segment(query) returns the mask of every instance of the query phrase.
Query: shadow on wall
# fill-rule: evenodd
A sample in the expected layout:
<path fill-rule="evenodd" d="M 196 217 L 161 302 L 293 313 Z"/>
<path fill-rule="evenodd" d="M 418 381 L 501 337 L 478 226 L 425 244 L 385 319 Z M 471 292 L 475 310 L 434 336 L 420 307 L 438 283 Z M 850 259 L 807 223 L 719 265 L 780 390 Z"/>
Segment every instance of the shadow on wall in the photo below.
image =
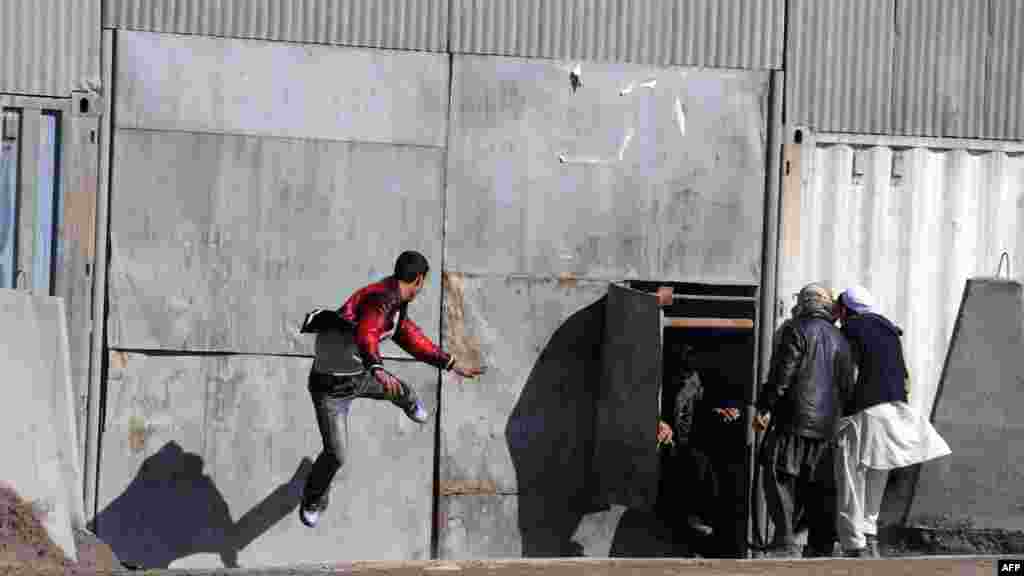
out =
<path fill-rule="evenodd" d="M 173 561 L 198 553 L 219 553 L 225 567 L 238 567 L 238 552 L 281 520 L 296 510 L 305 478 L 312 468 L 312 462 L 305 457 L 289 481 L 276 489 L 237 521 L 233 521 L 225 499 L 210 477 L 203 473 L 204 462 L 199 455 L 186 452 L 175 442 L 169 442 L 143 462 L 137 475 L 125 491 L 96 516 L 90 529 L 111 546 L 118 558 L 125 562 L 148 568 L 167 568 Z"/>
<path fill-rule="evenodd" d="M 605 297 L 572 314 L 554 333 L 532 369 L 505 428 L 506 441 L 516 471 L 518 490 L 518 515 L 523 557 L 563 557 L 584 555 L 584 548 L 572 539 L 584 516 L 606 510 L 607 506 L 596 501 L 592 470 L 593 432 L 596 396 L 601 376 L 601 352 L 604 333 Z M 667 556 L 672 554 L 671 545 L 665 539 L 661 525 L 653 513 L 628 509 L 617 521 L 607 554 L 611 556 Z"/>
<path fill-rule="evenodd" d="M 516 472 L 518 489 L 518 513 L 523 555 L 527 557 L 557 557 L 582 555 L 582 547 L 570 540 L 583 515 L 592 509 L 592 487 L 588 484 L 591 456 L 596 393 L 601 375 L 601 349 L 604 329 L 605 299 L 601 299 L 572 314 L 553 334 L 534 365 L 506 425 L 505 437 Z"/>

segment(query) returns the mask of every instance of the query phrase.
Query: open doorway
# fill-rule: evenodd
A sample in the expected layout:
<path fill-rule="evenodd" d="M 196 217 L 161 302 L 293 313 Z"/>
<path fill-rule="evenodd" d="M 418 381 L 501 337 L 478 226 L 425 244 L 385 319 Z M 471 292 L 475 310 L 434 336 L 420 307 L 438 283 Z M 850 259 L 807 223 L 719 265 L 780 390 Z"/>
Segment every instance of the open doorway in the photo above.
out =
<path fill-rule="evenodd" d="M 609 286 L 603 353 L 604 372 L 597 400 L 594 461 L 602 495 L 608 502 L 632 509 L 652 509 L 671 530 L 680 554 L 714 557 L 746 557 L 749 525 L 749 493 L 753 448 L 749 409 L 756 393 L 757 286 L 632 281 Z M 702 391 L 700 399 L 693 403 L 691 425 L 684 444 L 693 451 L 680 450 L 682 442 L 658 448 L 654 423 L 659 419 L 674 427 L 676 397 L 685 383 L 687 369 L 697 373 Z M 693 530 L 688 518 L 696 512 L 710 532 Z M 731 418 L 722 417 L 725 409 L 730 409 Z M 681 441 L 683 430 L 673 430 Z"/>
<path fill-rule="evenodd" d="M 677 541 L 686 549 L 707 557 L 733 557 L 745 555 L 747 520 L 747 438 L 745 408 L 756 344 L 752 322 L 738 322 L 731 326 L 699 321 L 673 324 L 667 317 L 663 338 L 663 383 L 661 393 L 661 418 L 673 427 L 674 443 L 660 452 L 658 514 L 669 521 Z"/>

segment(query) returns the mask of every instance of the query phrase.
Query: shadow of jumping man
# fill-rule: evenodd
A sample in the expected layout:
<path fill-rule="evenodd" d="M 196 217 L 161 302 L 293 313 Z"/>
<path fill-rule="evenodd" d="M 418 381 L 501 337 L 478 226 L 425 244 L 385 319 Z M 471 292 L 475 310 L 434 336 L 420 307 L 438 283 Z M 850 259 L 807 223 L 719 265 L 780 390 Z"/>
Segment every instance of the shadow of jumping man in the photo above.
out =
<path fill-rule="evenodd" d="M 89 528 L 111 547 L 122 562 L 147 568 L 167 568 L 176 560 L 198 553 L 218 553 L 225 567 L 238 568 L 238 554 L 249 544 L 295 510 L 299 502 L 302 485 L 312 466 L 310 459 L 304 458 L 290 479 L 279 486 L 237 521 L 233 521 L 228 504 L 210 477 L 203 472 L 204 462 L 199 455 L 185 451 L 173 440 L 144 461 L 138 473 L 126 490 L 96 516 Z"/>

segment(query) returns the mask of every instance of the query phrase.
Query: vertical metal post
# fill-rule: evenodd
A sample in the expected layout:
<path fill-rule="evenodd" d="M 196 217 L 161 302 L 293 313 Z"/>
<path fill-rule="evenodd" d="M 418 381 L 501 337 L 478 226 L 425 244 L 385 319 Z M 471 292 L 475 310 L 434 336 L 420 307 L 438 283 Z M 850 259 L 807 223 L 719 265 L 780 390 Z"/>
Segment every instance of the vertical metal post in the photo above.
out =
<path fill-rule="evenodd" d="M 99 173 L 96 199 L 92 314 L 92 324 L 87 416 L 85 470 L 85 508 L 87 517 L 94 517 L 97 512 L 99 449 L 102 380 L 106 358 L 105 351 L 108 222 L 111 160 L 111 152 L 114 124 L 113 120 L 114 30 L 103 30 L 101 57 L 104 111 L 99 130 L 100 135 Z"/>
<path fill-rule="evenodd" d="M 760 298 L 758 309 L 757 364 L 756 376 L 750 398 L 756 403 L 760 385 L 767 377 L 770 363 L 771 347 L 774 335 L 778 268 L 780 201 L 784 75 L 783 71 L 771 71 L 769 106 L 767 112 L 768 135 L 766 149 L 767 154 L 762 249 L 762 260 Z M 757 513 L 748 515 L 750 522 L 749 536 L 753 537 L 756 529 L 759 537 L 753 541 L 761 541 L 766 531 L 765 515 L 766 511 L 756 472 L 756 450 L 760 442 L 760 434 L 754 434 L 752 427 L 755 409 L 753 405 L 747 408 L 746 421 L 750 443 L 754 448 L 749 456 L 751 497 L 751 511 Z M 754 526 L 755 517 L 759 522 Z"/>

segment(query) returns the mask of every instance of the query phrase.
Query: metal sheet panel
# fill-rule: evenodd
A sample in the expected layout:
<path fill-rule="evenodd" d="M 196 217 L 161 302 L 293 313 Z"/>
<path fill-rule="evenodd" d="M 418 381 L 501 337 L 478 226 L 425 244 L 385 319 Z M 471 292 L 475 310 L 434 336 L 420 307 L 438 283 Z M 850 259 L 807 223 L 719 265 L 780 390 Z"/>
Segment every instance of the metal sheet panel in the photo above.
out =
<path fill-rule="evenodd" d="M 282 137 L 393 143 L 440 147 L 445 145 L 448 113 L 448 59 L 445 55 L 319 46 L 305 46 L 248 40 L 177 36 L 128 31 L 118 36 L 118 85 L 115 116 L 118 127 L 163 130 L 233 133 Z"/>
<path fill-rule="evenodd" d="M 111 0 L 104 3 L 103 26 L 113 28 L 213 36 L 361 46 L 393 49 L 443 51 L 447 49 L 449 0 L 222 0 L 215 2 L 204 0 Z"/>
<path fill-rule="evenodd" d="M 360 560 L 428 559 L 432 510 L 433 421 L 420 427 L 389 403 L 357 399 L 348 415 L 349 439 L 345 465 L 336 478 L 330 505 L 316 530 L 305 528 L 294 515 L 306 474 L 322 445 L 306 385 L 309 359 L 253 356 L 151 356 L 114 351 L 109 360 L 97 533 L 121 559 L 151 567 L 213 568 L 223 566 L 259 566 Z M 422 365 L 402 364 L 393 369 L 416 388 L 432 413 L 436 405 L 437 370 Z"/>
<path fill-rule="evenodd" d="M 786 123 L 806 125 L 822 131 L 886 133 L 890 130 L 892 112 L 891 93 L 893 83 L 892 66 L 895 43 L 894 13 L 896 0 L 791 0 L 789 4 L 786 55 L 787 95 Z"/>
<path fill-rule="evenodd" d="M 659 482 L 657 448 L 655 428 L 650 422 L 658 420 L 662 379 L 662 318 L 658 300 L 655 295 L 612 284 L 608 291 L 602 351 L 602 372 L 596 404 L 593 465 L 598 477 L 599 489 L 598 497 L 604 502 L 635 508 L 650 509 L 655 504 Z"/>
<path fill-rule="evenodd" d="M 791 237 L 780 250 L 779 299 L 787 298 L 807 282 L 821 281 L 838 290 L 860 282 L 874 294 L 880 311 L 904 329 L 903 343 L 912 380 L 911 403 L 916 409 L 930 413 L 964 284 L 968 277 L 995 275 L 1002 251 L 1009 252 L 1016 278 L 1024 265 L 1024 230 L 1019 226 L 1024 200 L 1024 156 L 999 150 L 984 153 L 907 146 L 913 142 L 863 138 L 856 147 L 841 143 L 842 137 L 839 144 L 803 145 L 800 158 L 802 186 L 784 189 L 784 203 L 793 204 L 799 223 L 784 223 Z M 780 299 L 779 308 L 787 311 L 792 302 Z"/>
<path fill-rule="evenodd" d="M 297 334 L 303 315 L 315 306 L 336 306 L 362 285 L 390 274 L 397 254 L 412 247 L 424 253 L 438 271 L 441 267 L 443 150 L 430 148 L 186 133 L 119 130 L 115 139 L 111 216 L 108 342 L 114 348 L 234 351 L 253 353 L 312 353 L 313 338 Z M 432 338 L 439 334 L 440 285 L 437 272 L 409 312 Z"/>
<path fill-rule="evenodd" d="M 55 97 L 69 97 L 72 90 L 84 88 L 90 84 L 98 84 L 100 67 L 100 0 L 15 0 L 0 2 L 0 92 Z"/>
<path fill-rule="evenodd" d="M 993 24 L 991 44 L 988 55 L 988 71 L 986 85 L 974 89 L 984 90 L 987 96 L 986 115 L 981 136 L 988 138 L 1024 139 L 1024 37 L 1019 33 L 1024 27 L 1024 4 L 1016 0 L 990 0 L 990 18 Z"/>
<path fill-rule="evenodd" d="M 893 134 L 947 137 L 979 137 L 985 120 L 985 95 L 992 88 L 986 80 L 986 60 L 989 47 L 989 3 L 975 0 L 901 0 L 898 4 L 897 24 L 898 28 L 893 93 Z"/>
<path fill-rule="evenodd" d="M 451 138 L 448 151 L 446 268 L 460 272 L 544 276 L 572 275 L 606 279 L 641 278 L 757 283 L 760 277 L 765 145 L 764 101 L 769 87 L 769 73 L 654 68 L 616 64 L 583 64 L 582 85 L 573 93 L 569 80 L 570 63 L 506 58 L 457 56 L 455 60 Z"/>
<path fill-rule="evenodd" d="M 451 48 L 452 52 L 549 58 L 754 69 L 780 69 L 782 64 L 785 0 L 767 0 L 752 2 L 736 0 L 571 0 L 552 2 L 542 0 L 451 0 Z"/>

